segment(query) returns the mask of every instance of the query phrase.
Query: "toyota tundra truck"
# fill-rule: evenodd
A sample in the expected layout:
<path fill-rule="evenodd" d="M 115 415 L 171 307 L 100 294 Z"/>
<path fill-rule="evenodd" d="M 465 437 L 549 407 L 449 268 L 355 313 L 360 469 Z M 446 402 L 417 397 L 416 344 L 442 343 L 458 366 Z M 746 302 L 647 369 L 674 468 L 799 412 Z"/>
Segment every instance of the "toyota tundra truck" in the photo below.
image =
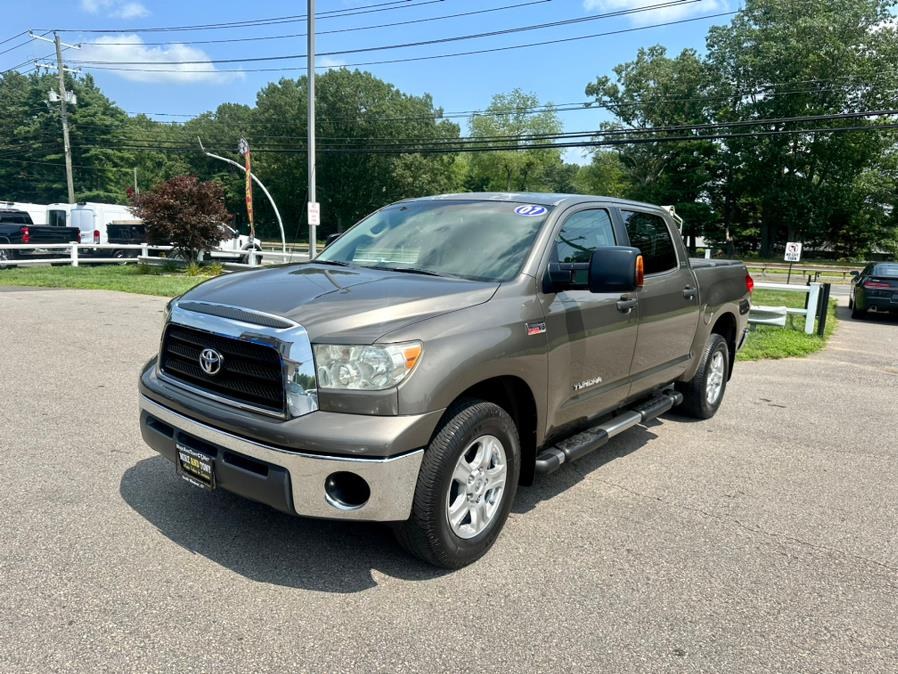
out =
<path fill-rule="evenodd" d="M 742 262 L 689 259 L 671 210 L 633 201 L 577 195 L 481 193 L 411 199 L 385 206 L 346 231 L 310 262 L 230 274 L 201 284 L 167 304 L 158 354 L 145 365 L 139 377 L 140 425 L 144 441 L 174 464 L 173 473 L 201 489 L 224 489 L 291 514 L 307 517 L 391 522 L 399 542 L 411 553 L 434 565 L 455 569 L 477 560 L 495 544 L 520 486 L 593 452 L 618 434 L 669 411 L 706 420 L 718 411 L 745 335 L 753 283 Z"/>

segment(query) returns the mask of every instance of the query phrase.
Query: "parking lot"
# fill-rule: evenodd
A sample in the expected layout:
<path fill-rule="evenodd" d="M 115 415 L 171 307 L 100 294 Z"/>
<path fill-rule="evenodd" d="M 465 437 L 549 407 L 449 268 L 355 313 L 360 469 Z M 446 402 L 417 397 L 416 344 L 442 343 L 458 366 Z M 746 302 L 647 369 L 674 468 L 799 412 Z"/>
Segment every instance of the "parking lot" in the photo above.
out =
<path fill-rule="evenodd" d="M 406 557 L 383 526 L 295 519 L 223 492 L 205 493 L 176 478 L 173 466 L 142 444 L 137 423 L 137 371 L 157 347 L 164 299 L 94 291 L 5 289 L 0 294 L 0 446 L 0 671 L 445 671 L 897 671 L 898 660 L 898 321 L 881 318 L 851 322 L 843 306 L 840 327 L 826 350 L 808 359 L 739 363 L 720 413 L 707 423 L 670 415 L 612 440 L 603 450 L 521 489 L 511 517 L 494 551 L 473 566 L 447 574 Z"/>

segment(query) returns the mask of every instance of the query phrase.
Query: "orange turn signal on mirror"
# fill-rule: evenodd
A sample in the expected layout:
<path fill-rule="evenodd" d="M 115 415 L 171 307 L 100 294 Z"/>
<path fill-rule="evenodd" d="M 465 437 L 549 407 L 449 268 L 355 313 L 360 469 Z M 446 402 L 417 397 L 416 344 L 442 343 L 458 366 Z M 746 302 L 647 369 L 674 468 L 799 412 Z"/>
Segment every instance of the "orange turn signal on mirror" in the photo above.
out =
<path fill-rule="evenodd" d="M 638 255 L 636 259 L 636 283 L 637 287 L 643 287 L 644 283 L 644 260 L 642 255 Z"/>

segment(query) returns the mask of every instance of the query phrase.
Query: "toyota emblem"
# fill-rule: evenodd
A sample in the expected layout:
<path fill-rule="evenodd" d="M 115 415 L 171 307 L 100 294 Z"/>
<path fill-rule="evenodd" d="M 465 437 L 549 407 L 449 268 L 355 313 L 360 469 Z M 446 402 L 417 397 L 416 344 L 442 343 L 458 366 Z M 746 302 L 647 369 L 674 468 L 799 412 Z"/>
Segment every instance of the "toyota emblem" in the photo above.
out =
<path fill-rule="evenodd" d="M 223 357 L 219 352 L 212 348 L 204 348 L 200 354 L 199 359 L 199 363 L 202 370 L 208 375 L 213 376 L 218 374 L 221 369 L 223 361 Z"/>

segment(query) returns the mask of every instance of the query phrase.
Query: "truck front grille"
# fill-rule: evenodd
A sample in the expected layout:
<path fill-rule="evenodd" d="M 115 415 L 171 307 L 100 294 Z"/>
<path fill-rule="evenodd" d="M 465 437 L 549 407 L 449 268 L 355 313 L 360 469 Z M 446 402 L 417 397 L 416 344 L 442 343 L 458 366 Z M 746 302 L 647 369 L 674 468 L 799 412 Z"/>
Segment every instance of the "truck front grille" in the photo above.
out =
<path fill-rule="evenodd" d="M 160 370 L 169 377 L 201 390 L 237 403 L 241 403 L 282 415 L 285 407 L 284 388 L 280 354 L 274 347 L 215 334 L 175 324 L 169 324 L 164 334 L 160 356 Z M 208 374 L 201 368 L 200 359 L 203 349 L 213 349 L 221 355 L 220 370 L 213 375 Z"/>

